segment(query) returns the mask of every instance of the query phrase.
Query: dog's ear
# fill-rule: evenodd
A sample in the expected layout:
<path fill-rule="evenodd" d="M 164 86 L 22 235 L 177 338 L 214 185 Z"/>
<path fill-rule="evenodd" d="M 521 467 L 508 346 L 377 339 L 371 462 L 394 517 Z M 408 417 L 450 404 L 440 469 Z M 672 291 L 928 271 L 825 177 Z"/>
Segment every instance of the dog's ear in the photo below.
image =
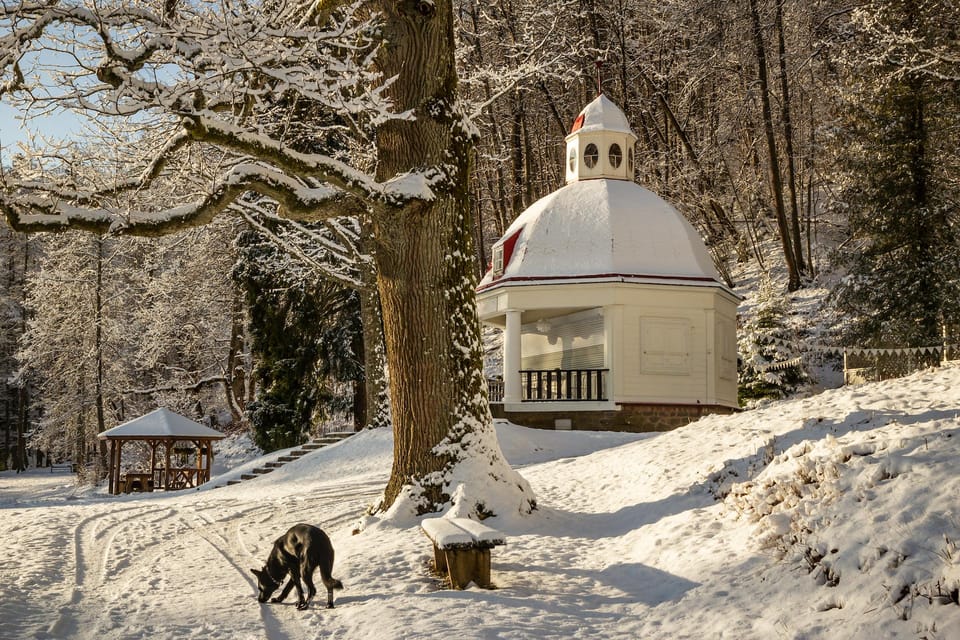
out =
<path fill-rule="evenodd" d="M 250 568 L 251 572 L 259 578 L 262 574 L 262 571 L 256 569 Z"/>

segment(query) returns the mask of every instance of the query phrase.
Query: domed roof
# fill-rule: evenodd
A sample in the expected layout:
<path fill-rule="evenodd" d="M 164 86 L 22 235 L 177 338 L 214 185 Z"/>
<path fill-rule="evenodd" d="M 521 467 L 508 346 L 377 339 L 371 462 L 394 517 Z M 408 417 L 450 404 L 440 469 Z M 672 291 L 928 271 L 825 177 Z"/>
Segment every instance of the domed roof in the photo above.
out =
<path fill-rule="evenodd" d="M 719 277 L 702 239 L 690 223 L 668 203 L 652 192 L 630 181 L 610 179 L 596 179 L 573 182 L 535 202 L 515 220 L 495 247 L 505 247 L 501 275 L 489 270 L 480 283 L 478 289 L 560 280 L 654 282 L 720 286 Z"/>
<path fill-rule="evenodd" d="M 569 135 L 604 130 L 634 135 L 624 113 L 612 100 L 601 94 L 584 108 L 575 120 Z"/>

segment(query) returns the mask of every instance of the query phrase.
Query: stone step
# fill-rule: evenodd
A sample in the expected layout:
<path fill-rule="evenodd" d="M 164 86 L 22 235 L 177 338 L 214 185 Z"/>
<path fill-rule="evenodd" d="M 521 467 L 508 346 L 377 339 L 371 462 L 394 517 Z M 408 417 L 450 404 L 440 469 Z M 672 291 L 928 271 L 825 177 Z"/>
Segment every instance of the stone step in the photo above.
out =
<path fill-rule="evenodd" d="M 302 450 L 311 451 L 324 447 L 327 443 L 319 442 L 315 441 L 311 442 L 305 444 L 300 447 Z"/>
<path fill-rule="evenodd" d="M 270 462 L 266 462 L 264 465 L 265 467 L 273 469 L 278 468 L 284 466 L 284 463 L 280 462 L 272 461 Z"/>
<path fill-rule="evenodd" d="M 262 467 L 253 469 L 252 473 L 258 475 L 266 474 L 273 471 L 275 467 Z"/>
<path fill-rule="evenodd" d="M 239 480 L 228 480 L 227 483 L 228 486 L 233 485 L 240 484 L 241 481 Z"/>
<path fill-rule="evenodd" d="M 277 458 L 278 462 L 286 463 L 296 461 L 300 456 L 298 455 L 284 455 Z"/>
<path fill-rule="evenodd" d="M 257 477 L 256 475 L 247 473 L 245 473 L 240 476 L 241 480 L 251 480 Z"/>

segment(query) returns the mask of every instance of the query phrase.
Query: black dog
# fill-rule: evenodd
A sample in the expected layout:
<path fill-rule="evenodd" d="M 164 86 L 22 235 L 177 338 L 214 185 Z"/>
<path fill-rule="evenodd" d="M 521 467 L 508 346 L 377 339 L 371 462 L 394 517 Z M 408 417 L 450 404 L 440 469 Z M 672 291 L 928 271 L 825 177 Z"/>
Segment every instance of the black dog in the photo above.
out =
<path fill-rule="evenodd" d="M 334 560 L 334 551 L 328 536 L 319 528 L 306 524 L 297 524 L 275 541 L 273 548 L 262 570 L 250 569 L 258 578 L 258 602 L 265 603 L 289 574 L 290 580 L 279 596 L 271 602 L 282 602 L 295 585 L 298 595 L 297 609 L 306 609 L 316 592 L 312 577 L 315 569 L 319 568 L 323 584 L 327 589 L 327 608 L 333 608 L 333 589 L 343 589 L 341 581 L 333 578 L 331 574 Z M 301 583 L 301 576 L 307 587 L 309 593 L 305 599 Z"/>

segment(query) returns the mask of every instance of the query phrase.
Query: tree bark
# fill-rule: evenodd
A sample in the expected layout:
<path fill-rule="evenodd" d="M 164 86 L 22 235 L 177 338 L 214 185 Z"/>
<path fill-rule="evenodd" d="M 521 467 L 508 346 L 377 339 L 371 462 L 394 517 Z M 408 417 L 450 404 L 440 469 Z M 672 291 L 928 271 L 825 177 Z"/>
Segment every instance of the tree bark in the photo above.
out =
<path fill-rule="evenodd" d="M 102 294 L 103 282 L 104 240 L 102 236 L 97 236 L 95 240 L 96 254 L 96 271 L 94 311 L 95 368 L 95 394 L 96 434 L 101 433 L 106 430 L 104 409 L 104 365 L 103 342 L 103 298 Z M 107 442 L 99 440 L 99 454 L 95 473 L 98 480 L 106 476 L 108 466 L 107 453 Z M 87 461 L 83 459 L 74 460 L 77 464 L 82 465 Z"/>
<path fill-rule="evenodd" d="M 238 426 L 241 422 L 246 405 L 246 388 L 248 383 L 253 384 L 252 378 L 244 365 L 244 355 L 246 350 L 243 296 L 235 285 L 231 289 L 231 324 L 230 345 L 227 356 L 226 373 L 224 385 L 225 398 L 229 407 L 233 424 Z"/>
<path fill-rule="evenodd" d="M 800 288 L 800 279 L 784 203 L 783 188 L 774 130 L 767 72 L 767 61 L 757 0 L 749 0 L 749 6 L 753 28 L 753 34 L 758 70 L 759 88 L 768 153 L 768 167 L 778 226 L 785 262 L 788 272 L 788 291 L 795 291 Z"/>
<path fill-rule="evenodd" d="M 529 485 L 508 466 L 496 442 L 482 371 L 482 351 L 475 305 L 476 278 L 472 269 L 471 222 L 468 199 L 468 175 L 472 139 L 463 126 L 456 102 L 456 84 L 451 1 L 383 2 L 385 42 L 377 63 L 386 77 L 398 76 L 390 89 L 397 110 L 414 109 L 417 120 L 387 122 L 378 132 L 378 180 L 433 166 L 442 167 L 447 179 L 428 197 L 412 201 L 402 207 L 378 210 L 374 215 L 375 253 L 387 351 L 395 442 L 393 467 L 380 509 L 418 513 L 437 511 L 450 504 L 460 513 L 482 518 L 505 505 L 493 503 L 490 484 L 459 482 L 459 471 L 467 464 L 486 470 L 486 477 L 505 486 L 516 497 L 510 504 L 525 514 L 536 506 Z"/>
<path fill-rule="evenodd" d="M 29 394 L 24 382 L 18 389 L 18 417 L 16 427 L 16 439 L 12 462 L 14 470 L 21 472 L 26 470 L 26 434 L 28 427 L 29 410 L 28 410 Z"/>
<path fill-rule="evenodd" d="M 807 271 L 804 256 L 797 191 L 797 174 L 795 166 L 794 137 L 791 108 L 790 85 L 787 70 L 787 59 L 782 10 L 783 0 L 775 0 L 775 27 L 778 37 L 778 52 L 781 89 L 781 108 L 785 150 L 787 165 L 787 182 L 790 200 L 790 224 L 792 235 L 792 245 L 795 255 L 797 270 L 802 273 Z"/>

